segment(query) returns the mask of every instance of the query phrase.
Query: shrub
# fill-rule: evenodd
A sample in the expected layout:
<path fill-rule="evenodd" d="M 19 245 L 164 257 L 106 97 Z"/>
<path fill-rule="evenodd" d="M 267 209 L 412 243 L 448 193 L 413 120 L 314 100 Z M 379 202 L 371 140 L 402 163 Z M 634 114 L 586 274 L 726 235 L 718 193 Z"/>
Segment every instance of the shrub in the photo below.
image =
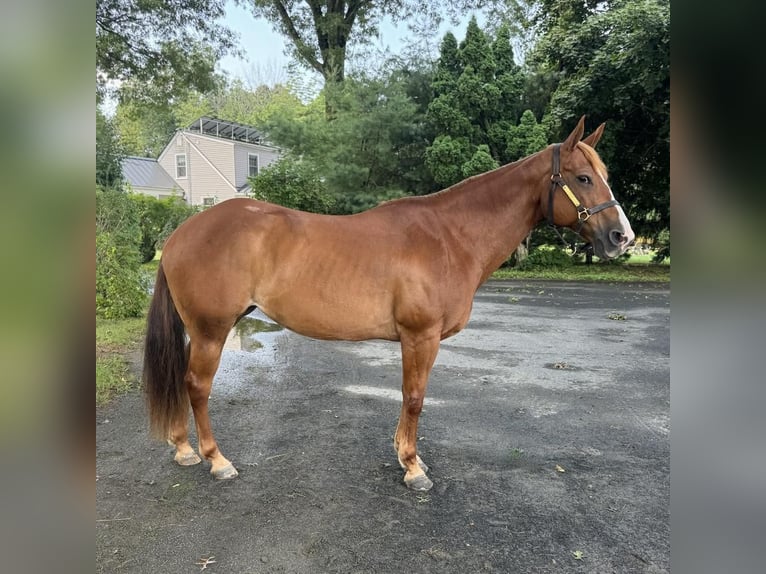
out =
<path fill-rule="evenodd" d="M 156 250 L 160 248 L 169 235 L 186 219 L 200 210 L 196 207 L 190 206 L 180 197 L 173 197 L 161 199 L 141 194 L 130 194 L 129 198 L 136 204 L 141 233 L 139 249 L 142 263 L 150 262 L 155 256 Z"/>
<path fill-rule="evenodd" d="M 556 246 L 546 245 L 540 245 L 532 250 L 520 265 L 519 269 L 544 268 L 552 268 L 571 267 L 573 264 L 572 256 L 561 248 Z"/>
<path fill-rule="evenodd" d="M 253 198 L 281 205 L 285 207 L 318 213 L 328 213 L 333 204 L 333 199 L 327 191 L 325 184 L 315 167 L 305 161 L 288 156 L 277 161 L 264 168 L 255 178 L 251 178 L 252 192 Z"/>
<path fill-rule="evenodd" d="M 96 314 L 106 318 L 121 318 L 141 316 L 147 297 L 147 290 L 140 266 L 139 246 L 141 234 L 137 207 L 124 192 L 112 189 L 97 189 L 96 198 Z"/>

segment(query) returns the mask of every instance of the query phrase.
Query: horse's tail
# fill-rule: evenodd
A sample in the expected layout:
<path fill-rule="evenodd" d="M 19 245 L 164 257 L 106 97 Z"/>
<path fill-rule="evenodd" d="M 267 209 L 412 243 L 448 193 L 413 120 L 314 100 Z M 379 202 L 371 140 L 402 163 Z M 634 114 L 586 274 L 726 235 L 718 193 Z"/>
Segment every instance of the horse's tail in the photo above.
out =
<path fill-rule="evenodd" d="M 163 268 L 160 262 L 147 321 L 147 329 L 144 352 L 143 378 L 147 397 L 151 434 L 160 439 L 169 439 L 173 426 L 177 423 L 185 423 L 188 416 L 189 406 L 188 392 L 184 381 L 188 360 L 185 337 L 185 328 L 172 299 Z"/>

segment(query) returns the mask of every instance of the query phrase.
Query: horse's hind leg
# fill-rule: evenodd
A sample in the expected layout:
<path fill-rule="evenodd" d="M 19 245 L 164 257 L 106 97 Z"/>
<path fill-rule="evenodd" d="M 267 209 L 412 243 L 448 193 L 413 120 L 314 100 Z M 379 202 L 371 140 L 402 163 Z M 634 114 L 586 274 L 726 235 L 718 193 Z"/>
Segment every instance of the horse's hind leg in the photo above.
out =
<path fill-rule="evenodd" d="M 188 432 L 188 417 L 183 420 L 178 420 L 171 430 L 171 434 L 168 438 L 168 443 L 176 447 L 176 451 L 174 459 L 180 466 L 189 466 L 201 463 L 201 458 L 197 455 L 189 441 Z"/>
<path fill-rule="evenodd" d="M 208 402 L 214 376 L 219 364 L 222 350 L 228 329 L 218 329 L 216 335 L 211 337 L 209 329 L 204 335 L 200 333 L 190 333 L 191 342 L 190 347 L 189 366 L 187 374 L 187 386 L 195 420 L 199 445 L 199 451 L 203 458 L 211 463 L 211 472 L 216 479 L 227 479 L 236 477 L 238 473 L 230 461 L 223 456 L 218 447 L 212 432 L 208 411 Z"/>
<path fill-rule="evenodd" d="M 188 439 L 188 420 L 178 424 L 172 430 L 169 442 L 176 447 L 176 453 L 174 459 L 180 466 L 188 466 L 200 463 L 201 459 L 194 450 Z"/>

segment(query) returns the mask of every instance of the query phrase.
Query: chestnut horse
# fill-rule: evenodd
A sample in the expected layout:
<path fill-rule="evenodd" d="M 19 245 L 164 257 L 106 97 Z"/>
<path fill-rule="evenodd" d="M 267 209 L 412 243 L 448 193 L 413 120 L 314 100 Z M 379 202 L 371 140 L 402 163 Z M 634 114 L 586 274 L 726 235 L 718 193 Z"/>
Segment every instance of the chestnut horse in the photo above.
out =
<path fill-rule="evenodd" d="M 144 374 L 152 432 L 176 446 L 175 460 L 183 466 L 202 462 L 188 441 L 188 409 L 190 403 L 196 424 L 200 455 L 212 464 L 211 473 L 218 479 L 233 478 L 239 474 L 215 443 L 208 413 L 208 398 L 227 335 L 238 320 L 256 307 L 287 329 L 318 339 L 358 341 L 372 339 L 400 341 L 403 367 L 401 412 L 393 442 L 408 488 L 427 491 L 433 484 L 426 475 L 427 467 L 416 453 L 417 427 L 429 375 L 442 340 L 457 333 L 468 323 L 475 291 L 504 261 L 536 224 L 547 217 L 552 224 L 574 228 L 593 245 L 596 255 L 607 260 L 623 253 L 635 237 L 629 223 L 608 185 L 606 169 L 594 149 L 604 125 L 582 141 L 584 116 L 566 140 L 521 160 L 468 179 L 436 194 L 390 201 L 357 215 L 337 216 L 311 214 L 245 198 L 224 201 L 189 219 L 174 232 L 164 246 L 149 314 L 145 348 Z"/>

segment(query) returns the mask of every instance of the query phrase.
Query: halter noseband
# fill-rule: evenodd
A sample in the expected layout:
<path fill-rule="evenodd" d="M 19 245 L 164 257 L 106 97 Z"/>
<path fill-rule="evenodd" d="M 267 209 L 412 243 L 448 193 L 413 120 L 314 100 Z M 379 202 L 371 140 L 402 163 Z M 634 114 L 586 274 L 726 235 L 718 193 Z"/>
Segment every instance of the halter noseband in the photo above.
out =
<path fill-rule="evenodd" d="M 607 208 L 620 205 L 615 199 L 600 204 L 594 207 L 590 208 L 583 206 L 564 180 L 560 172 L 560 144 L 556 144 L 553 149 L 553 165 L 549 195 L 548 206 L 548 224 L 561 236 L 554 222 L 553 213 L 553 205 L 555 190 L 560 186 L 577 210 L 578 221 L 578 225 L 575 231 L 579 234 L 586 221 L 593 215 Z"/>

